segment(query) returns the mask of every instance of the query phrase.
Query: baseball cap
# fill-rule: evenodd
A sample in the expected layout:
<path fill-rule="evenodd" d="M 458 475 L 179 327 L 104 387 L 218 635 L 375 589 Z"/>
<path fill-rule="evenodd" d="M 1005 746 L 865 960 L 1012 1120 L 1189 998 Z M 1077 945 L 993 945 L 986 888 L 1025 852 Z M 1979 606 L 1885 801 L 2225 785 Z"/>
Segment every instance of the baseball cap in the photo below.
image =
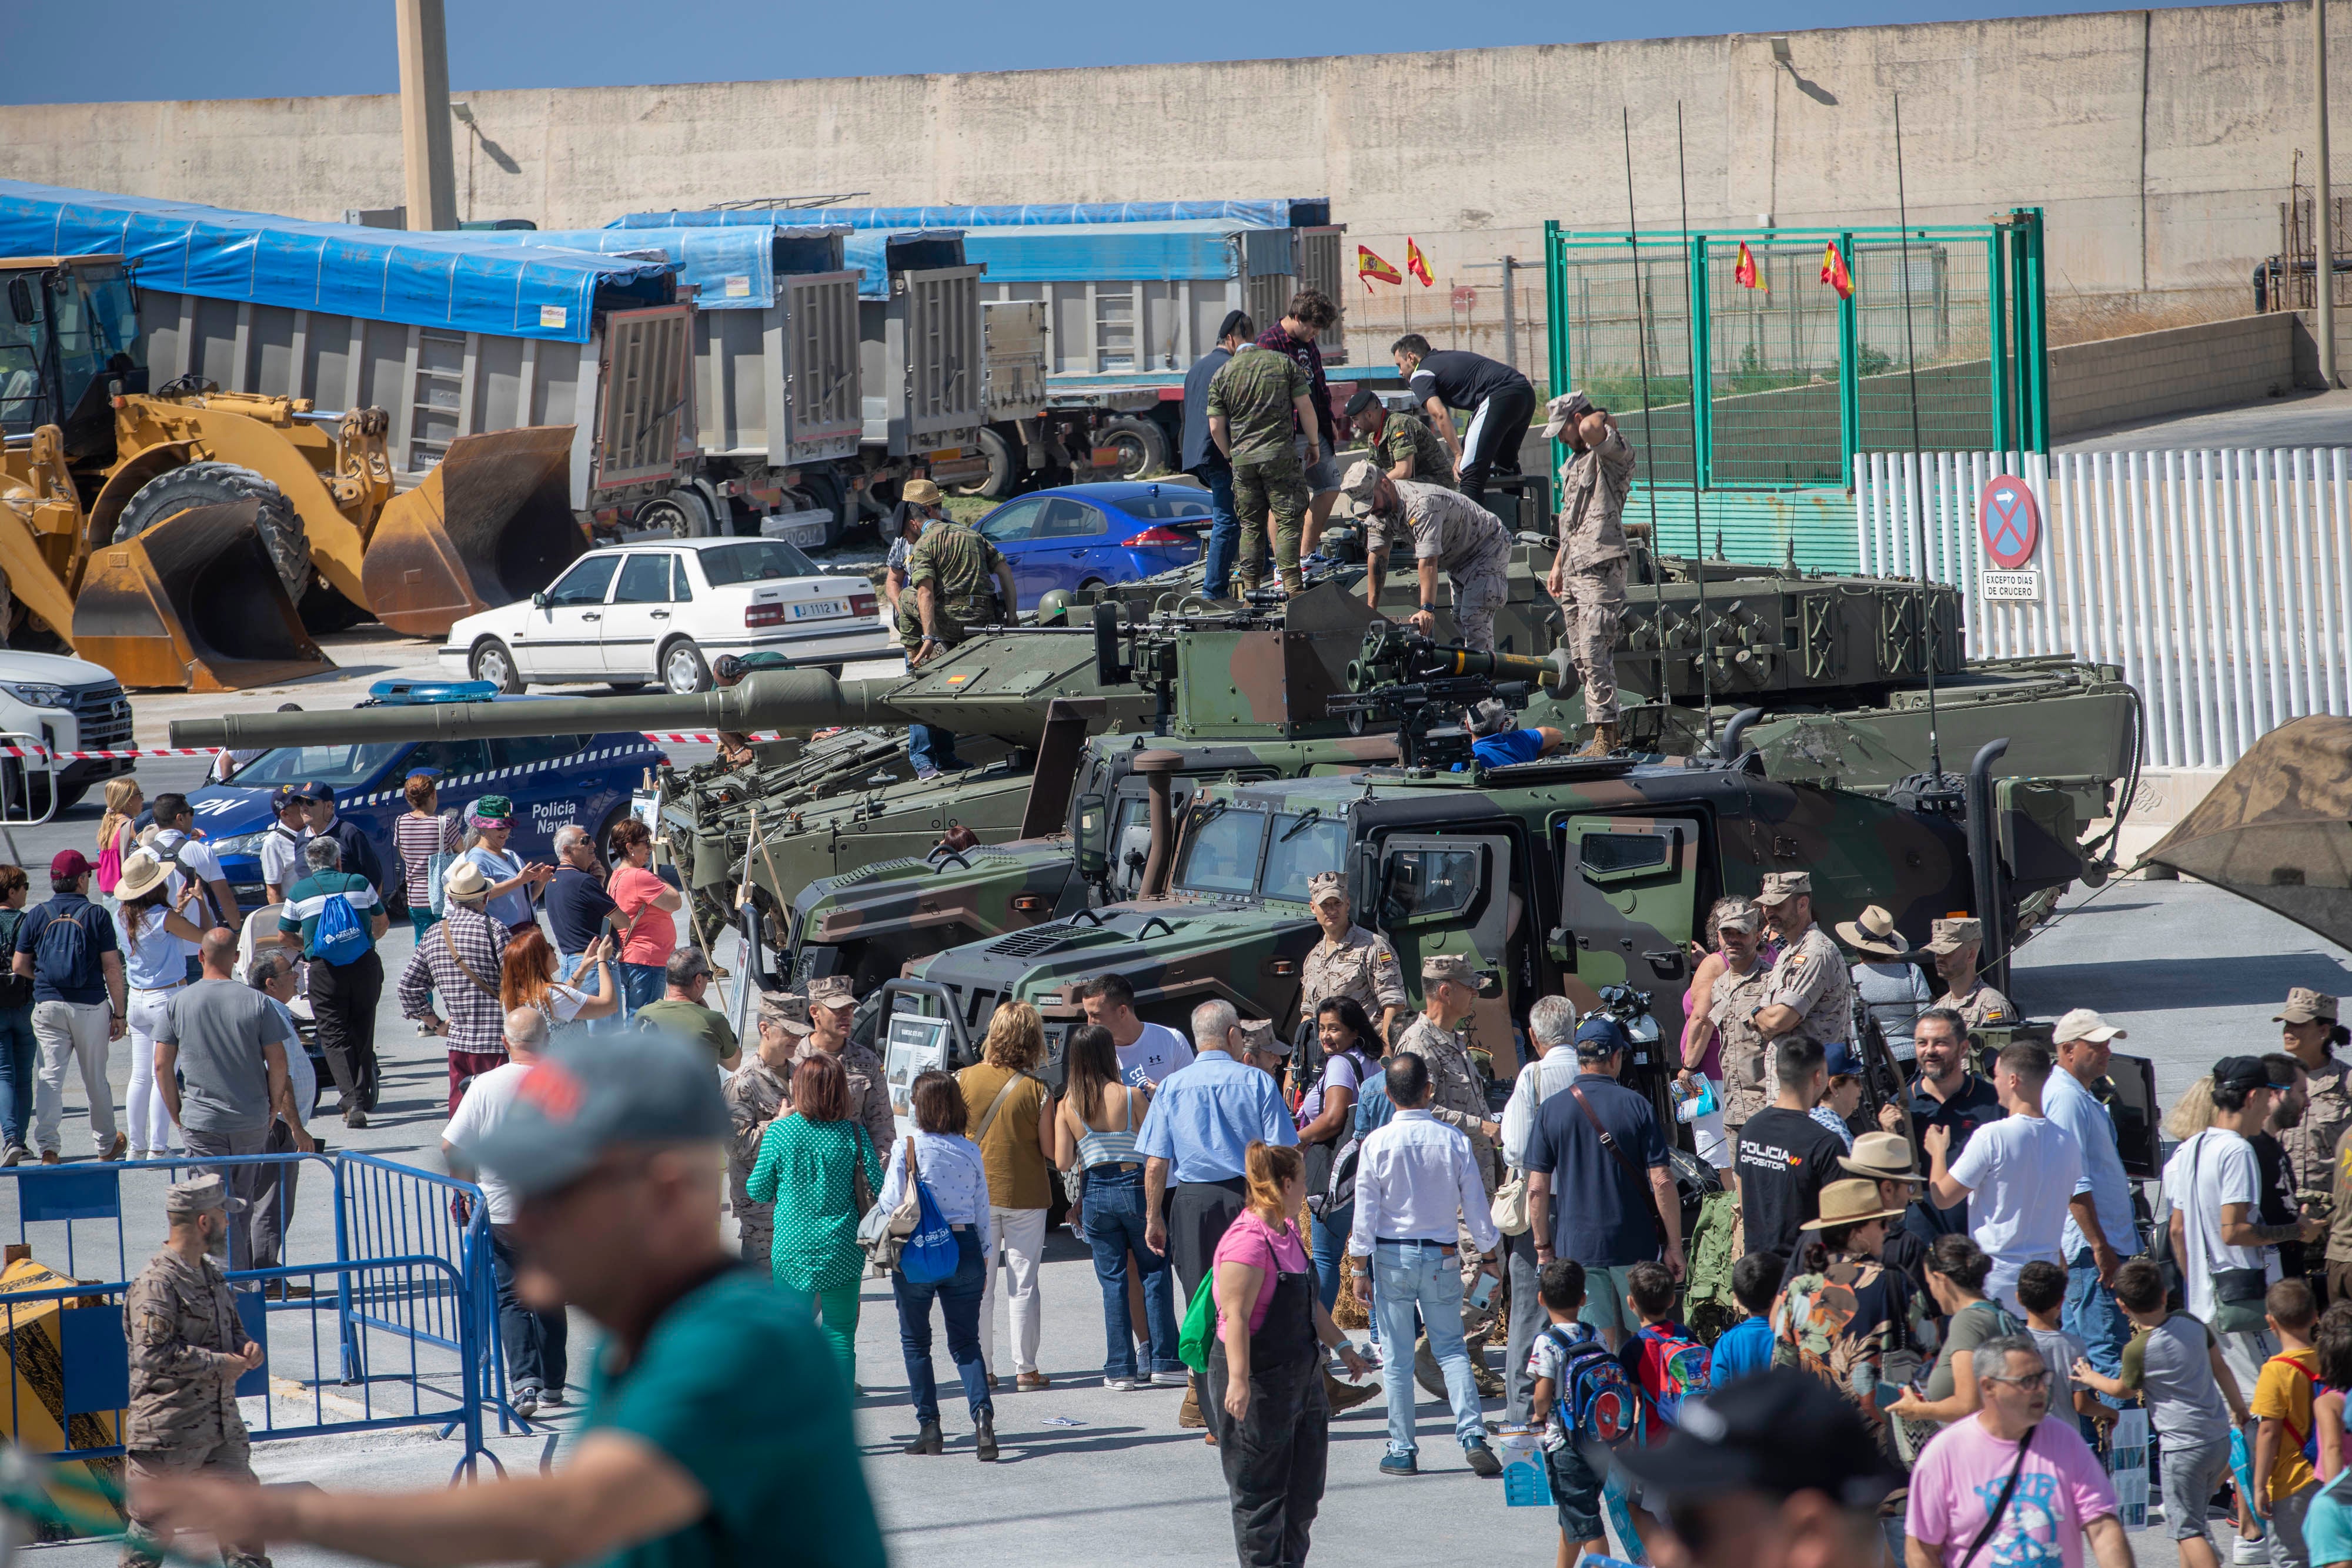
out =
<path fill-rule="evenodd" d="M 847 976 L 835 975 L 813 978 L 806 984 L 805 992 L 809 1003 L 832 1009 L 854 1006 L 857 999 Z"/>
<path fill-rule="evenodd" d="M 336 801 L 335 790 L 331 785 L 320 780 L 305 780 L 299 787 L 302 799 L 313 802 L 320 802 L 331 805 Z"/>
<path fill-rule="evenodd" d="M 1703 1397 L 1685 1400 L 1679 1425 L 1663 1445 L 1629 1448 L 1607 1456 L 1638 1481 L 1645 1496 L 1689 1499 L 1751 1490 L 1783 1498 L 1809 1490 L 1823 1492 L 1852 1511 L 1873 1510 L 1900 1482 L 1853 1406 L 1817 1376 L 1784 1366 L 1752 1375 Z"/>
<path fill-rule="evenodd" d="M 814 1031 L 808 1014 L 808 1000 L 805 997 L 788 992 L 762 992 L 757 1016 L 760 1020 L 775 1024 L 794 1036 L 804 1036 Z"/>
<path fill-rule="evenodd" d="M 231 1197 L 225 1177 L 216 1172 L 201 1175 L 170 1186 L 165 1194 L 165 1214 L 172 1218 L 186 1218 L 211 1208 L 240 1213 L 249 1207 L 247 1200 Z"/>
<path fill-rule="evenodd" d="M 1983 927 L 1980 920 L 1974 918 L 1946 918 L 1935 920 L 1931 928 L 1931 936 L 1924 950 L 1930 954 L 1940 956 L 1948 955 L 1971 943 L 1982 943 Z"/>
<path fill-rule="evenodd" d="M 554 1042 L 522 1076 L 507 1114 L 465 1150 L 476 1165 L 494 1174 L 520 1197 L 554 1192 L 581 1176 L 609 1148 L 635 1144 L 723 1141 L 730 1124 L 708 1052 L 660 1033 L 596 1034 L 577 1031 Z"/>
<path fill-rule="evenodd" d="M 1382 476 L 1382 469 L 1368 459 L 1359 459 L 1350 465 L 1342 477 L 1339 488 L 1351 502 L 1361 507 L 1370 504 Z"/>
<path fill-rule="evenodd" d="M 1761 922 L 1761 911 L 1752 900 L 1733 900 L 1714 918 L 1717 930 L 1730 929 L 1746 933 L 1755 933 Z"/>
<path fill-rule="evenodd" d="M 272 795 L 273 810 L 281 810 L 289 803 L 307 800 L 308 797 L 305 793 L 306 786 L 300 783 L 289 782 L 278 786 Z"/>
<path fill-rule="evenodd" d="M 2127 1038 L 2127 1030 L 2106 1024 L 2101 1014 L 2091 1009 L 2074 1009 L 2062 1017 L 2053 1030 L 2052 1037 L 2053 1042 L 2085 1041 L 2103 1043 L 2115 1039 Z"/>
<path fill-rule="evenodd" d="M 1790 873 L 1769 873 L 1764 875 L 1761 888 L 1754 901 L 1760 904 L 1779 904 L 1798 895 L 1811 895 L 1813 890 L 1809 873 L 1793 872 Z"/>
<path fill-rule="evenodd" d="M 1333 899 L 1344 899 L 1348 896 L 1344 880 L 1338 872 L 1323 872 L 1311 876 L 1308 885 L 1308 901 L 1311 906 Z"/>
<path fill-rule="evenodd" d="M 1630 1048 L 1630 1040 L 1622 1027 L 1615 1019 L 1603 1015 L 1586 1018 L 1579 1026 L 1574 1039 L 1579 1059 L 1603 1061 Z"/>
<path fill-rule="evenodd" d="M 92 868 L 88 859 L 78 850 L 68 849 L 60 852 L 52 859 L 50 873 L 53 882 L 71 880 L 89 873 Z"/>
<path fill-rule="evenodd" d="M 1547 406 L 1547 422 L 1541 433 L 1545 439 L 1557 438 L 1572 420 L 1580 419 L 1593 410 L 1594 406 L 1588 396 L 1580 391 L 1572 391 L 1549 400 Z"/>
<path fill-rule="evenodd" d="M 1475 988 L 1478 983 L 1477 973 L 1468 957 L 1455 954 L 1438 954 L 1424 957 L 1420 975 L 1424 982 L 1451 981 Z"/>
<path fill-rule="evenodd" d="M 2324 1019 L 2332 1022 L 2338 1018 L 2338 999 L 2334 996 L 2306 988 L 2292 988 L 2279 1015 L 2274 1015 L 2273 1021 L 2303 1023 Z"/>
<path fill-rule="evenodd" d="M 2212 1077 L 2213 1088 L 2250 1091 L 2271 1086 L 2268 1071 L 2261 1058 L 2252 1056 L 2231 1056 L 2221 1059 L 2213 1065 Z"/>
<path fill-rule="evenodd" d="M 1254 1053 L 1265 1055 L 1288 1055 L 1292 1050 L 1291 1043 L 1279 1036 L 1272 1021 L 1267 1019 L 1241 1019 L 1238 1026 L 1243 1035 L 1244 1049 Z"/>

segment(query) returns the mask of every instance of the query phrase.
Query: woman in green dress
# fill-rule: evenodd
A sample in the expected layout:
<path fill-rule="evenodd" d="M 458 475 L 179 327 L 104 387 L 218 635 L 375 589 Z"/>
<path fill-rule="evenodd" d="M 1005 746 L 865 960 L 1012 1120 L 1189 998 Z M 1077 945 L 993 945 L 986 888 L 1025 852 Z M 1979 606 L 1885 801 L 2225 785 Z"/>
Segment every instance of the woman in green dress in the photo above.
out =
<path fill-rule="evenodd" d="M 845 1376 L 855 1385 L 856 1336 L 865 1258 L 855 1234 L 861 1216 L 856 1178 L 862 1169 L 869 1197 L 883 1185 L 879 1158 L 862 1125 L 851 1118 L 846 1076 L 835 1057 L 818 1051 L 796 1063 L 792 1081 L 792 1109 L 770 1123 L 746 1187 L 752 1201 L 774 1204 L 772 1270 L 778 1289 L 805 1301 L 835 1346 Z"/>

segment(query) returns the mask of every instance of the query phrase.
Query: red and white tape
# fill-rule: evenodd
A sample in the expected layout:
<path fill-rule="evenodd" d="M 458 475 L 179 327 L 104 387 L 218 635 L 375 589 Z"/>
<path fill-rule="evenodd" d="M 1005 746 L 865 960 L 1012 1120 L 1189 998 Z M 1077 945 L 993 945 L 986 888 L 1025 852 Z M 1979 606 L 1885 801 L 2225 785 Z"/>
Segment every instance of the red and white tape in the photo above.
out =
<path fill-rule="evenodd" d="M 220 747 L 150 747 L 50 751 L 37 747 L 0 747 L 0 756 L 87 759 L 91 758 L 125 758 L 145 757 L 209 757 L 216 755 Z"/>

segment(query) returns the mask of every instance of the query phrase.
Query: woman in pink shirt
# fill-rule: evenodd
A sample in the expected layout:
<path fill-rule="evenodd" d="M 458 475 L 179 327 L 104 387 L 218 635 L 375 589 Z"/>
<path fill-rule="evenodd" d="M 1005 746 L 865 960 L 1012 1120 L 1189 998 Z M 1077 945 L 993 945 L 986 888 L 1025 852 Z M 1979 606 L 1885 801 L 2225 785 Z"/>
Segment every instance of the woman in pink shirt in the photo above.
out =
<path fill-rule="evenodd" d="M 1273 1568 L 1304 1563 L 1325 1482 L 1330 1409 L 1322 1381 L 1323 1346 L 1337 1348 L 1351 1376 L 1361 1377 L 1367 1368 L 1319 1301 L 1307 1248 L 1294 1221 L 1305 1204 L 1304 1162 L 1297 1149 L 1252 1142 L 1246 1151 L 1247 1205 L 1216 1246 L 1213 1278 L 1219 1328 L 1207 1369 L 1208 1409 L 1229 1489 L 1238 1555 L 1244 1568 Z"/>
<path fill-rule="evenodd" d="M 682 906 L 683 895 L 650 869 L 653 848 L 652 835 L 643 822 L 629 817 L 614 828 L 611 843 L 616 862 L 606 887 L 616 907 L 609 920 L 622 935 L 619 960 L 625 1016 L 664 997 L 667 965 L 677 944 L 672 913 Z"/>

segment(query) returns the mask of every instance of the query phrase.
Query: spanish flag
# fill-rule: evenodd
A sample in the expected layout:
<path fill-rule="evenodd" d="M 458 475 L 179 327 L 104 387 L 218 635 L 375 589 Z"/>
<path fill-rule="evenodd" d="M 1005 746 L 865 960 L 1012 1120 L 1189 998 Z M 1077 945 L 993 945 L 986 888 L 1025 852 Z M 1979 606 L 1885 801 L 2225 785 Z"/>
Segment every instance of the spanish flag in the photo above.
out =
<path fill-rule="evenodd" d="M 1393 284 L 1400 284 L 1403 279 L 1395 267 L 1365 246 L 1360 244 L 1358 249 L 1360 279 L 1363 279 L 1369 294 L 1372 279 Z"/>
<path fill-rule="evenodd" d="M 1734 274 L 1735 279 L 1741 287 L 1752 290 L 1762 288 L 1769 292 L 1769 285 L 1760 278 L 1757 263 L 1745 242 L 1740 242 Z"/>
<path fill-rule="evenodd" d="M 1819 279 L 1830 287 L 1843 298 L 1851 298 L 1853 293 L 1853 285 L 1845 260 L 1835 242 L 1832 240 L 1826 246 Z"/>
<path fill-rule="evenodd" d="M 1406 268 L 1408 272 L 1426 287 L 1433 287 L 1433 279 L 1425 257 L 1414 239 L 1409 236 Z"/>

